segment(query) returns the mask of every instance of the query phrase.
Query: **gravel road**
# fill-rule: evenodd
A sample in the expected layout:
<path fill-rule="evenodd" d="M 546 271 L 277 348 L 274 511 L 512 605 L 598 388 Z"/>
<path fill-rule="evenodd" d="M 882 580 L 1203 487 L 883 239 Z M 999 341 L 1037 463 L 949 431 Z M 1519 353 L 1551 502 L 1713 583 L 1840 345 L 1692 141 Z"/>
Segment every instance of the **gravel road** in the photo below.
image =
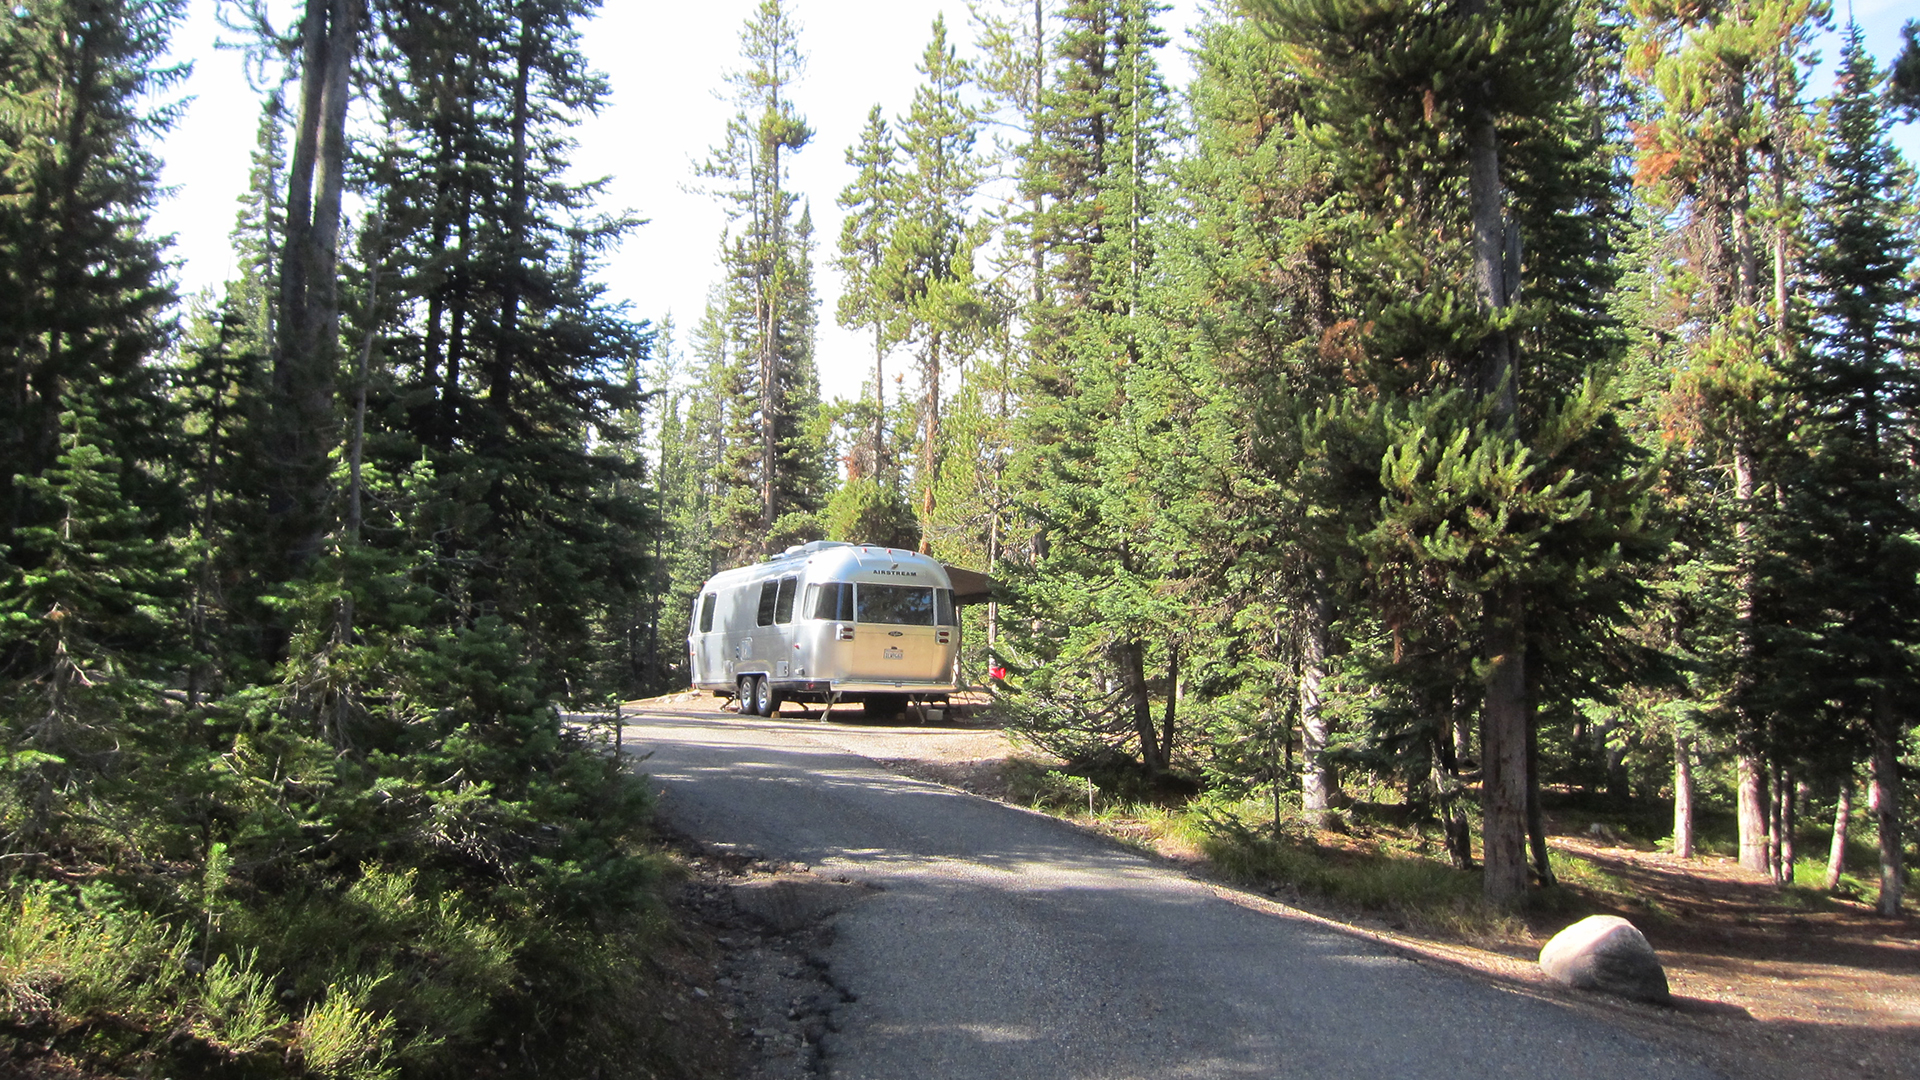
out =
<path fill-rule="evenodd" d="M 1699 1079 L 1720 1076 L 1669 1047 L 1651 1043 L 1550 1000 L 1481 982 L 1281 910 L 1257 910 L 1136 853 L 1048 818 L 885 771 L 855 752 L 859 730 L 807 721 L 762 721 L 715 713 L 660 711 L 635 716 L 625 736 L 662 792 L 661 810 L 676 830 L 705 842 L 743 846 L 869 887 L 834 915 L 827 957 L 832 980 L 854 1000 L 837 1006 L 819 1049 L 828 1075 L 845 1080 L 1229 1077 L 1428 1080 L 1504 1077 Z"/>

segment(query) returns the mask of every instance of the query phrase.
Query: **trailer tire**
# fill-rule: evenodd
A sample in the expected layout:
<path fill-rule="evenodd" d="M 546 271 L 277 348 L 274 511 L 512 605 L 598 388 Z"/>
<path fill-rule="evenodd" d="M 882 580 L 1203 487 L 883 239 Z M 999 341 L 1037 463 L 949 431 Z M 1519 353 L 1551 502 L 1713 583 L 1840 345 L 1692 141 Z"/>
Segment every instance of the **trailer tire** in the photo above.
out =
<path fill-rule="evenodd" d="M 778 709 L 768 678 L 764 675 L 754 677 L 753 696 L 753 712 L 763 717 L 771 717 Z"/>

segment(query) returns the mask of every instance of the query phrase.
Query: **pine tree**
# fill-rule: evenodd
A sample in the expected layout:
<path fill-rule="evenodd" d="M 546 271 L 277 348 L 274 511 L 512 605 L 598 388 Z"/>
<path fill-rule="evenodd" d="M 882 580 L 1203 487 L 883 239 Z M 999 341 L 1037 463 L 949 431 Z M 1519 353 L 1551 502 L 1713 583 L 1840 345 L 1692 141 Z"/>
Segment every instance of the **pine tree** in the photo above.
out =
<path fill-rule="evenodd" d="M 1913 647 L 1920 642 L 1920 523 L 1911 504 L 1917 447 L 1907 418 L 1920 403 L 1920 377 L 1912 363 L 1920 337 L 1920 292 L 1910 275 L 1915 251 L 1908 227 L 1915 194 L 1912 175 L 1888 138 L 1890 121 L 1880 95 L 1884 78 L 1867 52 L 1859 27 L 1849 30 L 1827 117 L 1828 138 L 1816 200 L 1811 267 L 1815 301 L 1814 348 L 1786 374 L 1793 387 L 1795 447 L 1779 474 L 1779 513 L 1766 516 L 1759 529 L 1767 555 L 1757 569 L 1756 616 L 1763 629 L 1755 646 L 1766 674 L 1753 680 L 1749 709 L 1774 715 L 1776 750 L 1795 762 L 1850 778 L 1856 755 L 1867 757 L 1879 814 L 1882 915 L 1898 914 L 1903 890 L 1898 757 L 1915 720 L 1910 706 L 1920 674 Z"/>
<path fill-rule="evenodd" d="M 868 476 L 883 482 L 894 474 L 885 451 L 885 360 L 899 336 L 895 314 L 885 298 L 890 289 L 886 280 L 888 239 L 901 212 L 896 163 L 897 148 L 880 106 L 874 105 L 857 146 L 847 149 L 846 163 L 856 170 L 855 177 L 835 200 L 845 212 L 835 265 L 843 277 L 843 291 L 836 314 L 840 324 L 849 329 L 868 327 L 873 335 L 874 360 L 870 430 L 864 446 L 853 456 L 850 477 Z"/>
<path fill-rule="evenodd" d="M 60 458 L 63 403 L 82 388 L 113 386 L 95 405 L 108 453 L 129 465 L 158 448 L 134 446 L 156 405 L 157 388 L 142 365 L 162 340 L 161 314 L 174 299 L 163 273 L 160 244 L 145 234 L 146 216 L 157 196 L 159 163 L 145 146 L 170 123 L 171 109 L 149 104 L 184 76 L 181 68 L 161 67 L 171 26 L 184 9 L 177 0 L 125 0 L 101 5 L 44 0 L 15 6 L 0 24 L 0 79 L 8 88 L 9 107 L 0 118 L 0 253 L 7 287 L 0 296 L 0 368 L 7 385 L 0 422 L 0 542 L 19 529 L 47 523 L 35 519 L 15 476 L 37 476 Z M 140 478 L 131 471 L 121 480 L 133 486 Z"/>
<path fill-rule="evenodd" d="M 1332 1 L 1261 5 L 1310 94 L 1305 101 L 1346 202 L 1373 220 L 1338 257 L 1354 292 L 1345 300 L 1385 413 L 1387 443 L 1377 474 L 1384 490 L 1375 519 L 1354 533 L 1368 569 L 1364 590 L 1380 621 L 1385 673 L 1405 687 L 1407 715 L 1439 717 L 1422 741 L 1441 742 L 1452 710 L 1471 704 L 1479 711 L 1486 897 L 1504 905 L 1523 895 L 1529 871 L 1551 881 L 1539 834 L 1534 760 L 1542 679 L 1539 616 L 1563 607 L 1581 611 L 1597 633 L 1622 613 L 1605 596 L 1565 597 L 1560 588 L 1614 580 L 1610 554 L 1637 517 L 1607 388 L 1608 340 L 1556 331 L 1557 319 L 1600 320 L 1608 286 L 1606 184 L 1581 175 L 1580 133 L 1596 128 L 1577 103 L 1571 19 L 1556 4 L 1380 6 Z M 1583 208 L 1595 224 L 1569 234 L 1553 226 Z M 1387 709 L 1372 721 L 1390 732 L 1400 721 Z M 1546 241 L 1523 260 L 1523 238 Z"/>
<path fill-rule="evenodd" d="M 915 482 L 921 493 L 922 549 L 927 550 L 934 530 L 935 494 L 940 478 L 942 381 L 948 368 L 964 361 L 979 339 L 989 313 L 973 270 L 975 251 L 986 237 L 972 218 L 970 203 L 982 181 L 981 167 L 973 150 L 982 121 L 962 97 L 972 72 L 948 41 L 944 18 L 936 18 L 918 69 L 924 77 L 899 128 L 902 172 L 898 185 L 898 212 L 887 243 L 887 285 L 900 311 L 903 337 L 918 344 L 922 395 L 920 414 L 921 451 Z"/>
<path fill-rule="evenodd" d="M 1752 573 L 1758 554 L 1751 524 L 1772 480 L 1769 457 L 1778 446 L 1777 381 L 1799 346 L 1791 285 L 1798 248 L 1796 221 L 1803 135 L 1799 97 L 1806 64 L 1805 49 L 1824 15 L 1817 5 L 1801 0 L 1707 5 L 1692 8 L 1632 4 L 1636 25 L 1628 56 L 1629 71 L 1651 91 L 1648 119 L 1638 131 L 1638 181 L 1662 209 L 1682 211 L 1681 251 L 1667 272 L 1670 301 L 1685 312 L 1677 333 L 1686 341 L 1685 365 L 1670 381 L 1669 426 L 1687 439 L 1701 476 L 1730 476 L 1721 497 L 1730 526 L 1713 557 L 1735 566 L 1716 659 L 1723 726 L 1732 732 L 1739 764 L 1739 820 L 1742 865 L 1779 874 L 1779 832 L 1771 826 L 1766 720 L 1738 707 L 1756 676 Z"/>
<path fill-rule="evenodd" d="M 373 64 L 386 145 L 357 159 L 354 179 L 382 200 L 362 229 L 362 265 L 351 337 L 373 360 L 375 416 L 400 413 L 400 430 L 371 432 L 368 445 L 387 475 L 404 476 L 423 453 L 432 463 L 442 498 L 422 511 L 437 516 L 444 565 L 472 567 L 449 575 L 443 586 L 462 621 L 493 613 L 526 637 L 544 689 L 589 685 L 595 626 L 631 604 L 646 564 L 646 504 L 640 459 L 622 453 L 639 407 L 638 363 L 647 357 L 653 332 L 609 302 L 592 275 L 602 254 L 634 226 L 631 218 L 590 214 L 596 186 L 565 179 L 571 128 L 607 93 L 606 79 L 586 66 L 578 25 L 592 7 L 576 0 L 553 0 L 500 11 L 479 2 L 448 7 L 439 17 L 386 22 Z"/>
<path fill-rule="evenodd" d="M 59 459 L 40 474 L 17 478 L 36 524 L 16 530 L 8 545 L 9 574 L 0 587 L 0 647 L 7 658 L 0 697 L 5 702 L 5 742 L 9 779 L 34 789 L 22 800 L 31 810 L 24 832 L 33 839 L 59 826 L 61 801 L 112 769 L 124 743 L 141 737 L 142 721 L 152 716 L 166 671 L 183 659 L 178 648 L 180 567 L 174 551 L 154 538 L 150 519 L 128 501 L 120 483 L 122 463 L 105 448 L 105 434 L 90 388 L 71 393 L 60 417 Z"/>
<path fill-rule="evenodd" d="M 811 373 L 795 371 L 810 348 L 813 319 L 809 238 L 797 236 L 797 197 L 788 189 L 785 155 L 803 149 L 814 134 L 793 106 L 791 87 L 804 71 L 797 26 L 783 0 L 763 0 L 741 29 L 741 58 L 746 66 L 728 76 L 738 110 L 699 173 L 717 182 L 713 193 L 727 209 L 732 229 L 723 244 L 729 328 L 738 340 L 742 380 L 727 390 L 755 403 L 751 426 L 757 442 L 750 449 L 738 438 L 729 438 L 729 454 L 741 455 L 729 481 L 750 487 L 758 512 L 736 515 L 719 540 L 725 548 L 743 553 L 767 550 L 777 523 L 790 514 L 800 514 L 785 527 L 805 531 L 804 517 L 818 508 L 814 477 L 785 475 L 787 468 L 813 469 L 823 453 L 818 446 L 803 446 L 809 403 L 803 396 Z M 745 495 L 726 497 L 746 510 Z"/>
<path fill-rule="evenodd" d="M 1899 110 L 1910 120 L 1920 113 L 1920 21 L 1910 20 L 1903 25 L 1901 32 L 1903 44 L 1891 70 L 1888 91 L 1890 104 Z"/>
<path fill-rule="evenodd" d="M 1173 274 L 1187 297 L 1178 308 L 1207 313 L 1187 330 L 1212 423 L 1232 433 L 1234 450 L 1221 463 L 1190 535 L 1195 548 L 1214 553 L 1197 561 L 1219 568 L 1208 584 L 1239 617 L 1217 623 L 1228 661 L 1215 674 L 1233 703 L 1215 737 L 1224 745 L 1291 743 L 1294 717 L 1301 729 L 1301 806 L 1314 818 L 1323 818 L 1338 798 L 1338 780 L 1329 755 L 1332 710 L 1324 689 L 1338 643 L 1333 638 L 1344 528 L 1335 521 L 1358 521 L 1379 496 L 1370 469 L 1358 476 L 1326 452 L 1364 435 L 1367 411 L 1347 400 L 1350 329 L 1335 326 L 1333 252 L 1344 220 L 1332 203 L 1327 166 L 1301 115 L 1301 89 L 1275 44 L 1245 18 L 1211 22 L 1202 29 L 1193 96 L 1198 145 L 1178 176 L 1192 218 L 1174 256 L 1180 264 Z M 1261 754 L 1247 767 L 1272 772 L 1271 755 Z"/>
<path fill-rule="evenodd" d="M 1152 713 L 1149 654 L 1172 625 L 1158 581 L 1154 494 L 1137 483 L 1140 458 L 1165 422 L 1162 402 L 1136 393 L 1158 378 L 1159 317 L 1147 300 L 1157 251 L 1151 229 L 1159 214 L 1165 149 L 1172 135 L 1167 95 L 1153 58 L 1164 39 L 1153 21 L 1158 5 L 1125 0 L 1071 4 L 1063 10 L 1052 79 L 1043 95 L 1022 177 L 1025 191 L 1047 205 L 1031 223 L 1032 239 L 1046 250 L 1044 297 L 1025 312 L 1030 354 L 1021 375 L 1024 412 L 1016 472 L 1037 536 L 1020 603 L 1033 612 L 1047 612 L 1059 636 L 1025 635 L 1019 645 L 1023 663 L 1033 665 L 1031 721 L 1046 724 L 1061 747 L 1084 757 L 1129 740 L 1149 775 L 1168 768 L 1170 749 Z"/>

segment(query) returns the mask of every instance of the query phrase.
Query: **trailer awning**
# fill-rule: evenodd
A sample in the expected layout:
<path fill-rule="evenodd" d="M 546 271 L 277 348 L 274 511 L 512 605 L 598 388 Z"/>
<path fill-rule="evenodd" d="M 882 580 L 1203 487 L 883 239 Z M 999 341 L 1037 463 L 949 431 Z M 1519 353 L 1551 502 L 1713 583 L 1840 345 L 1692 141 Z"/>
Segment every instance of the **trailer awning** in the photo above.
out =
<path fill-rule="evenodd" d="M 984 603 L 990 601 L 998 587 L 997 581 L 985 574 L 959 567 L 942 564 L 952 583 L 955 605 L 962 605 Z"/>

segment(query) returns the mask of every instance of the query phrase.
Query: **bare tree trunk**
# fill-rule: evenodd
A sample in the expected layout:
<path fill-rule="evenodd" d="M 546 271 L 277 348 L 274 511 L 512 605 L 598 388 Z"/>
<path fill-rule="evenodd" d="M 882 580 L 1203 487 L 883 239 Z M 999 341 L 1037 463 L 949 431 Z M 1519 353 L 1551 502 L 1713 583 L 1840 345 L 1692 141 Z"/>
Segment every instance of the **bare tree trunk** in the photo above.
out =
<path fill-rule="evenodd" d="M 1163 713 L 1161 748 L 1161 758 L 1170 767 L 1173 748 L 1175 743 L 1176 719 L 1180 669 L 1179 660 L 1179 645 L 1177 641 L 1169 641 L 1168 649 L 1167 697 Z"/>
<path fill-rule="evenodd" d="M 884 434 L 885 430 L 884 375 L 885 348 L 882 322 L 877 317 L 874 324 L 875 377 L 874 384 L 875 410 L 871 449 L 871 467 L 876 482 L 883 479 Z"/>
<path fill-rule="evenodd" d="M 1160 754 L 1152 713 L 1144 665 L 1144 650 L 1137 640 L 1127 640 L 1115 648 L 1126 693 L 1127 705 L 1140 746 L 1144 766 L 1149 774 L 1159 774 L 1165 770 L 1165 763 Z"/>
<path fill-rule="evenodd" d="M 1772 877 L 1775 885 L 1784 889 L 1792 884 L 1795 853 L 1792 835 L 1796 790 L 1791 770 L 1779 768 L 1771 772 L 1773 800 L 1769 824 L 1769 850 L 1772 861 Z"/>
<path fill-rule="evenodd" d="M 1899 815 L 1900 778 L 1898 762 L 1900 731 L 1891 705 L 1883 693 L 1876 696 L 1870 765 L 1870 781 L 1873 787 L 1872 800 L 1880 858 L 1880 884 L 1877 910 L 1884 916 L 1896 916 L 1901 913 L 1904 883 L 1904 874 Z"/>
<path fill-rule="evenodd" d="M 1772 874 L 1772 865 L 1769 850 L 1769 812 L 1765 765 L 1754 743 L 1758 736 L 1756 720 L 1741 708 L 1738 719 L 1740 729 L 1736 736 L 1738 780 L 1737 809 L 1739 863 L 1743 868 Z M 1736 555 L 1742 566 L 1736 610 L 1740 639 L 1740 664 L 1744 670 L 1752 661 L 1753 574 L 1748 546 L 1748 525 L 1742 519 L 1735 527 Z M 1736 503 L 1743 515 L 1752 504 L 1755 491 L 1755 465 L 1752 452 L 1744 439 L 1736 439 L 1734 454 Z M 1743 682 L 1748 677 L 1744 672 L 1739 677 Z"/>
<path fill-rule="evenodd" d="M 1764 765 L 1756 754 L 1743 750 L 1737 752 L 1739 861 L 1742 867 L 1761 872 L 1770 872 L 1768 845 L 1768 795 Z"/>
<path fill-rule="evenodd" d="M 1537 714 L 1534 703 L 1537 699 L 1535 687 L 1529 686 L 1526 702 L 1527 725 L 1526 735 L 1527 827 L 1533 876 L 1542 886 L 1551 886 L 1558 882 L 1552 868 L 1546 837 L 1539 779 L 1539 745 Z"/>
<path fill-rule="evenodd" d="M 1302 735 L 1301 772 L 1302 806 L 1307 817 L 1316 825 L 1322 824 L 1337 792 L 1338 780 L 1326 753 L 1331 733 L 1331 722 L 1324 708 L 1321 688 L 1324 675 L 1330 606 L 1322 587 L 1316 578 L 1312 595 L 1304 605 L 1298 695 Z"/>
<path fill-rule="evenodd" d="M 1486 598 L 1481 652 L 1488 665 L 1482 723 L 1482 775 L 1484 894 L 1491 903 L 1508 906 L 1523 897 L 1527 888 L 1527 817 L 1528 789 L 1525 629 L 1525 598 L 1517 582 L 1498 583 Z M 1504 310 L 1509 304 L 1508 254 L 1517 244 L 1506 219 L 1490 88 L 1483 87 L 1466 132 L 1474 284 L 1481 304 L 1492 313 Z M 1497 329 L 1483 341 L 1477 394 L 1493 402 L 1492 417 L 1496 428 L 1512 424 L 1515 415 L 1516 383 L 1510 338 Z M 1480 15 L 1481 3 L 1469 2 L 1469 14 Z"/>
<path fill-rule="evenodd" d="M 349 76 L 363 16 L 359 0 L 308 0 L 300 25 L 301 86 L 289 170 L 276 332 L 271 341 L 272 374 L 268 452 L 276 475 L 267 506 L 280 573 L 290 579 L 321 551 L 329 530 L 330 456 L 338 437 L 335 406 L 339 346 L 338 253 L 345 159 L 345 118 L 351 89 Z M 268 634 L 266 652 L 277 660 L 290 635 L 283 627 Z"/>
<path fill-rule="evenodd" d="M 1470 831 L 1460 796 L 1459 759 L 1450 753 L 1447 733 L 1441 731 L 1435 737 L 1431 778 L 1436 793 L 1436 812 L 1441 822 L 1447 851 L 1452 865 L 1458 869 L 1470 869 L 1473 864 Z"/>
<path fill-rule="evenodd" d="M 1694 800 L 1692 763 L 1693 749 L 1692 740 L 1676 730 L 1674 734 L 1674 806 L 1673 853 L 1677 858 L 1690 859 L 1694 858 Z"/>
<path fill-rule="evenodd" d="M 1846 857 L 1846 847 L 1849 837 L 1851 816 L 1853 808 L 1853 777 L 1845 774 L 1839 782 L 1831 846 L 1824 889 L 1831 893 L 1838 888 L 1845 869 Z"/>
<path fill-rule="evenodd" d="M 926 384 L 924 407 L 925 413 L 925 443 L 922 456 L 924 490 L 922 535 L 919 549 L 924 555 L 931 552 L 931 519 L 936 503 L 935 486 L 937 482 L 940 462 L 939 446 L 940 422 L 940 375 L 943 362 L 942 352 L 943 334 L 936 330 L 930 336 L 924 373 Z"/>
<path fill-rule="evenodd" d="M 1501 584 L 1488 599 L 1485 654 L 1489 664 L 1482 718 L 1482 782 L 1484 889 L 1488 901 L 1509 906 L 1526 893 L 1528 878 L 1528 795 L 1523 610 L 1515 584 Z"/>

